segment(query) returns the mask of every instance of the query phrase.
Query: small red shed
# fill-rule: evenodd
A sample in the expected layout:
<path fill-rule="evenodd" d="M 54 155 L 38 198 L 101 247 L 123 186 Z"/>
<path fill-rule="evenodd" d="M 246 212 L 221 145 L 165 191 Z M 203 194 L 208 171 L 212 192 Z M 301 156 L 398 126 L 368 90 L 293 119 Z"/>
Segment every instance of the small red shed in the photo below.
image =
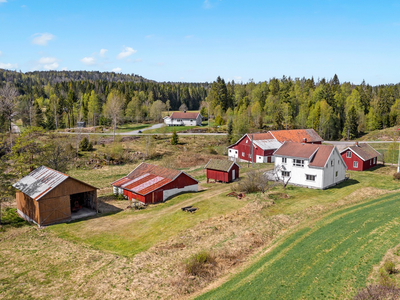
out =
<path fill-rule="evenodd" d="M 193 178 L 182 171 L 166 168 L 145 163 L 142 163 L 126 176 L 112 183 L 114 191 L 114 194 L 123 194 L 130 200 L 135 199 L 147 204 L 162 202 L 175 195 L 185 192 L 198 192 L 198 181 Z"/>
<path fill-rule="evenodd" d="M 366 143 L 360 143 L 356 142 L 353 146 L 348 147 L 341 151 L 341 155 L 347 166 L 348 170 L 363 171 L 371 168 L 377 165 L 377 158 L 380 153 L 376 151 L 373 147 Z"/>
<path fill-rule="evenodd" d="M 207 164 L 205 167 L 207 174 L 207 184 L 209 181 L 209 179 L 214 179 L 215 181 L 219 181 L 227 183 L 230 182 L 234 181 L 235 179 L 239 177 L 239 170 L 240 166 L 236 163 L 228 160 L 225 160 L 211 159 Z"/>

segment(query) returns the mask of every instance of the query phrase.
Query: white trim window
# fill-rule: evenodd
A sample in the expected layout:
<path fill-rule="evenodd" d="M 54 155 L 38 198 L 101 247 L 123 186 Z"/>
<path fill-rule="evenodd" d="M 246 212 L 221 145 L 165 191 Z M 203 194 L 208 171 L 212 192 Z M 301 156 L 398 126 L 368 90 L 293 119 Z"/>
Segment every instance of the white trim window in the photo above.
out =
<path fill-rule="evenodd" d="M 242 157 L 245 157 L 245 153 L 243 151 L 242 153 Z"/>
<path fill-rule="evenodd" d="M 336 177 L 338 177 L 338 171 L 336 171 L 335 176 Z"/>
<path fill-rule="evenodd" d="M 353 168 L 358 168 L 358 161 L 354 161 L 353 164 Z"/>
<path fill-rule="evenodd" d="M 312 175 L 306 174 L 306 180 L 309 181 L 315 181 L 316 177 L 316 175 Z"/>
<path fill-rule="evenodd" d="M 305 167 L 304 166 L 304 160 L 294 159 L 293 160 L 293 166 Z"/>
<path fill-rule="evenodd" d="M 351 158 L 352 157 L 352 153 L 349 149 L 346 154 L 347 159 L 348 158 Z"/>
<path fill-rule="evenodd" d="M 290 171 L 281 171 L 282 175 L 282 177 L 290 177 Z"/>
<path fill-rule="evenodd" d="M 287 163 L 287 158 L 286 157 L 282 157 L 282 163 Z"/>

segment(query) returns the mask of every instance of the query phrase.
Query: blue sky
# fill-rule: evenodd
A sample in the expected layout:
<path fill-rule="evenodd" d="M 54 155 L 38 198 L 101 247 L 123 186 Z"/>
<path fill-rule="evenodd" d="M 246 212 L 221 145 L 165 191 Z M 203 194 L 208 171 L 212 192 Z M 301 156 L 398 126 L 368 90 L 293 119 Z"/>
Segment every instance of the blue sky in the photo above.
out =
<path fill-rule="evenodd" d="M 257 82 L 284 75 L 292 77 L 332 78 L 336 72 L 341 82 L 348 81 L 357 84 L 364 80 L 373 85 L 400 82 L 400 1 L 259 1 L 219 0 L 140 1 L 44 0 L 0 0 L 0 68 L 14 69 L 24 71 L 56 69 L 111 71 L 136 74 L 159 81 L 211 82 L 218 76 L 231 80 L 247 82 L 250 78 Z"/>

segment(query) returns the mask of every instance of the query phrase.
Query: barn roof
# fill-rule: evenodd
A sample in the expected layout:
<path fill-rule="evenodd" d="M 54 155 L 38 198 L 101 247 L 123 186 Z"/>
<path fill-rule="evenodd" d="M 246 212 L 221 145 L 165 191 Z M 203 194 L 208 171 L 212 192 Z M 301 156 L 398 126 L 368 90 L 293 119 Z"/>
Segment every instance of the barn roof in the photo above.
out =
<path fill-rule="evenodd" d="M 201 112 L 173 112 L 170 117 L 172 119 L 196 119 L 200 113 Z"/>
<path fill-rule="evenodd" d="M 58 171 L 52 169 L 45 166 L 41 166 L 33 171 L 29 174 L 21 179 L 12 186 L 19 190 L 34 200 L 38 200 L 63 182 L 68 178 L 71 178 L 80 182 L 82 182 Z M 89 184 L 83 183 L 87 185 Z"/>
<path fill-rule="evenodd" d="M 145 163 L 142 163 L 126 176 L 112 183 L 113 186 L 117 187 L 137 193 L 143 195 L 150 193 L 159 188 L 174 180 L 182 173 L 189 177 L 198 182 L 198 181 L 193 178 L 182 171 L 166 168 Z"/>
<path fill-rule="evenodd" d="M 241 137 L 235 144 L 228 146 L 228 148 L 232 147 L 238 144 L 246 137 L 247 137 L 251 140 L 252 137 L 253 139 L 253 143 L 257 146 L 261 148 L 263 150 L 273 150 L 278 149 L 281 145 L 283 143 L 278 142 L 269 132 L 267 133 L 260 133 L 246 134 Z"/>
<path fill-rule="evenodd" d="M 324 167 L 331 154 L 335 147 L 336 146 L 330 145 L 310 144 L 302 143 L 298 143 L 286 142 L 276 151 L 275 151 L 274 155 L 304 159 L 309 159 L 310 161 L 309 166 L 314 167 Z"/>
<path fill-rule="evenodd" d="M 210 159 L 210 160 L 206 165 L 204 168 L 207 169 L 211 169 L 220 171 L 229 172 L 229 171 L 234 164 L 238 165 L 239 169 L 241 167 L 233 161 L 225 160 L 214 159 Z"/>
<path fill-rule="evenodd" d="M 323 140 L 315 131 L 314 129 L 295 129 L 293 130 L 282 130 L 270 131 L 270 132 L 276 140 L 277 140 L 282 143 L 285 142 L 292 142 L 299 143 L 303 143 L 305 138 L 307 143 L 316 142 L 322 142 Z"/>
<path fill-rule="evenodd" d="M 358 141 L 355 145 L 348 147 L 345 149 L 341 151 L 341 153 L 345 152 L 349 149 L 352 151 L 363 160 L 366 161 L 374 158 L 381 154 L 380 153 L 376 151 L 373 147 L 366 143 L 358 143 Z"/>

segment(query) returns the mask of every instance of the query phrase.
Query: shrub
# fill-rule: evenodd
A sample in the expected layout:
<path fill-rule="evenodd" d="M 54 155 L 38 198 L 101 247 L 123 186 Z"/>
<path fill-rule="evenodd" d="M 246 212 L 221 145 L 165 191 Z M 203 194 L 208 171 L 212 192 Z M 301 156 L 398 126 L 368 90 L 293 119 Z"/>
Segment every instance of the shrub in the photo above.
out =
<path fill-rule="evenodd" d="M 216 260 L 215 259 L 209 252 L 205 251 L 201 251 L 201 252 L 191 256 L 185 265 L 185 270 L 188 275 L 196 276 L 205 278 L 206 277 L 211 277 L 215 275 Z"/>
<path fill-rule="evenodd" d="M 394 173 L 393 176 L 395 180 L 400 180 L 400 173 Z"/>
<path fill-rule="evenodd" d="M 400 289 L 399 289 L 395 287 L 390 287 L 379 285 L 370 285 L 365 288 L 361 290 L 355 295 L 353 299 L 356 300 L 365 300 L 376 299 L 378 300 L 383 299 L 381 300 L 388 299 L 398 299 L 396 298 L 400 296 Z"/>
<path fill-rule="evenodd" d="M 266 177 L 262 171 L 249 171 L 246 177 L 241 180 L 234 186 L 233 185 L 233 190 L 240 192 L 251 193 L 259 192 L 261 191 L 263 193 L 269 189 L 275 185 L 273 185 L 269 184 L 268 178 Z"/>
<path fill-rule="evenodd" d="M 386 261 L 385 262 L 383 266 L 385 270 L 388 274 L 392 274 L 396 273 L 395 265 L 392 261 L 388 260 Z"/>
<path fill-rule="evenodd" d="M 384 287 L 393 288 L 395 287 L 395 283 L 389 275 L 387 271 L 383 268 L 380 268 L 380 271 L 379 284 Z"/>
<path fill-rule="evenodd" d="M 90 142 L 89 141 L 87 137 L 84 137 L 80 143 L 80 145 L 79 146 L 81 151 L 92 151 L 93 149 L 93 144 Z"/>
<path fill-rule="evenodd" d="M 209 153 L 215 155 L 219 153 L 212 147 L 212 146 L 208 146 L 208 151 Z"/>

